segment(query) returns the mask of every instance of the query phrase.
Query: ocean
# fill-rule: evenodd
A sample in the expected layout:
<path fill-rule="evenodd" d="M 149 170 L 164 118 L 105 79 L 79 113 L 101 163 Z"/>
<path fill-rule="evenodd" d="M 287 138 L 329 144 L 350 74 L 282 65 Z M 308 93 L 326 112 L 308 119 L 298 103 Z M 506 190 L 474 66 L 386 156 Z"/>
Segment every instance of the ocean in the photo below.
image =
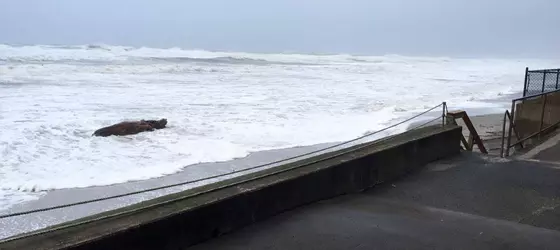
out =
<path fill-rule="evenodd" d="M 349 140 L 368 132 L 377 130 L 445 101 L 452 107 L 480 109 L 488 113 L 504 112 L 504 105 L 487 101 L 522 91 L 524 67 L 539 68 L 557 67 L 558 61 L 539 59 L 510 59 L 385 56 L 279 54 L 262 54 L 195 50 L 95 45 L 56 46 L 50 45 L 16 46 L 0 45 L 0 210 L 36 199 L 47 191 L 52 190 L 111 185 L 136 180 L 145 180 L 189 170 L 183 167 L 198 163 L 226 161 L 246 156 L 252 152 Z M 126 120 L 155 119 L 168 118 L 168 128 L 152 132 L 120 137 L 91 137 L 96 129 Z M 379 136 L 400 132 L 393 129 Z"/>

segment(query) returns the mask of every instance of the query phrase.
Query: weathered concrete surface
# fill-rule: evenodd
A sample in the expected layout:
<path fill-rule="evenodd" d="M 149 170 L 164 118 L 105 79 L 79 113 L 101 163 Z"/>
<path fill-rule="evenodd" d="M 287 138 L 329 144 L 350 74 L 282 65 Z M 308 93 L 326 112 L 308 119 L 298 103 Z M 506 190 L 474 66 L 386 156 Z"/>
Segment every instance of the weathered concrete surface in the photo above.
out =
<path fill-rule="evenodd" d="M 11 241 L 0 245 L 0 249 L 57 249 L 61 248 L 84 249 L 179 249 L 214 237 L 293 208 L 316 201 L 348 193 L 357 192 L 381 183 L 394 180 L 422 167 L 429 162 L 459 153 L 459 139 L 462 128 L 455 126 L 429 127 L 407 132 L 385 141 L 371 145 L 358 145 L 346 150 L 330 153 L 294 163 L 235 178 L 179 193 L 162 197 L 135 205 L 80 220 L 83 221 L 117 213 L 125 214 L 77 226 L 53 231 L 42 230 L 43 234 Z"/>
<path fill-rule="evenodd" d="M 539 131 L 541 125 L 540 121 L 541 121 L 543 103 L 545 100 L 544 96 L 540 96 L 532 99 L 525 100 L 516 104 L 515 111 L 515 126 L 520 135 L 520 138 L 524 138 Z M 560 121 L 560 92 L 547 94 L 544 111 L 543 122 L 543 128 L 545 128 Z"/>
<path fill-rule="evenodd" d="M 521 158 L 532 159 L 551 162 L 560 163 L 560 133 L 556 131 L 556 133 L 541 144 L 537 146 L 528 152 L 522 155 Z"/>
<path fill-rule="evenodd" d="M 377 187 L 364 193 L 347 195 L 313 204 L 284 213 L 266 221 L 257 223 L 233 233 L 192 247 L 197 250 L 210 249 L 557 249 L 560 244 L 560 183 L 560 168 L 550 164 L 522 161 L 508 161 L 497 158 L 482 158 L 480 154 L 464 152 L 457 158 L 430 164 L 424 171 L 392 183 Z"/>
<path fill-rule="evenodd" d="M 556 162 L 560 162 L 560 143 L 555 144 L 555 145 L 540 152 L 532 158 L 535 159 L 536 159 L 544 161 Z"/>
<path fill-rule="evenodd" d="M 528 146 L 521 149 L 515 150 L 511 157 L 512 158 L 524 160 L 535 160 L 542 161 L 555 162 L 560 163 L 560 154 L 554 154 L 554 152 L 558 152 L 558 148 L 559 147 L 554 147 L 560 143 L 560 131 L 554 130 L 556 131 L 551 131 L 545 135 L 541 136 L 540 140 L 537 136 L 534 144 Z M 552 148 L 557 148 L 553 150 Z"/>

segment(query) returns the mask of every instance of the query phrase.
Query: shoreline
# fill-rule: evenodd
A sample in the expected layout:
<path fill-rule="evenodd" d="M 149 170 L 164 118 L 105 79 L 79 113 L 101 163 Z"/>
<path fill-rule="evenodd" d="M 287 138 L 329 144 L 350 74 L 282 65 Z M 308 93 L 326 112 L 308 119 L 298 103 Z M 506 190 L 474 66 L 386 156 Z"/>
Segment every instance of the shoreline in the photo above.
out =
<path fill-rule="evenodd" d="M 200 163 L 186 166 L 176 173 L 145 180 L 140 180 L 104 186 L 98 186 L 62 189 L 47 191 L 37 199 L 17 204 L 7 209 L 0 210 L 0 214 L 5 214 L 53 206 L 114 195 L 204 178 L 252 167 L 277 161 L 318 150 L 340 143 L 341 142 L 331 142 L 305 146 L 250 152 L 247 156 L 226 161 L 218 162 Z M 0 220 L 0 228 L 4 228 L 0 233 L 0 239 L 64 222 L 129 205 L 168 194 L 177 192 L 225 179 L 263 169 L 262 168 L 189 184 L 108 200 L 32 214 L 17 216 Z M 497 133 L 501 133 L 501 120 L 504 113 L 497 113 L 487 109 L 467 108 L 468 113 L 483 140 Z M 406 126 L 405 130 L 409 130 L 425 122 L 432 117 L 440 116 L 440 111 L 433 111 L 425 115 L 425 120 L 403 124 Z M 488 103 L 505 103 L 500 99 L 488 100 Z M 316 153 L 321 154 L 339 148 L 339 147 Z M 277 164 L 272 164 L 266 167 L 284 164 L 288 161 Z M 511 94 L 502 97 L 510 100 Z M 435 125 L 442 122 L 438 120 L 433 122 Z"/>
<path fill-rule="evenodd" d="M 292 157 L 328 147 L 338 143 L 325 143 L 309 146 L 304 146 L 281 149 L 277 149 L 254 152 L 244 157 L 222 162 L 200 163 L 186 166 L 180 171 L 176 173 L 151 179 L 101 186 L 61 189 L 48 191 L 38 199 L 17 204 L 7 209 L 0 210 L 0 214 L 5 214 L 30 210 L 110 196 L 173 184 L 234 171 L 240 168 L 248 168 Z M 8 218 L 0 219 L 0 239 L 5 238 L 21 233 L 38 229 L 125 206 L 161 196 L 181 191 L 206 184 L 263 169 L 261 168 L 240 173 L 164 189 L 118 198 L 65 208 Z M 278 164 L 272 164 L 268 168 Z M 209 169 L 213 171 L 204 171 Z"/>

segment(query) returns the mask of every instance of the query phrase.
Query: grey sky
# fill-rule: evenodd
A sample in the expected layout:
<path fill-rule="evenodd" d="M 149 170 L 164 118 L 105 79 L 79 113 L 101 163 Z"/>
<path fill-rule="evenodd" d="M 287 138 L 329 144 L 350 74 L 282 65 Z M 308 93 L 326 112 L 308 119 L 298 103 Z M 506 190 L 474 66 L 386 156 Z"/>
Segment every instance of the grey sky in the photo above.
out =
<path fill-rule="evenodd" d="M 102 43 L 119 45 L 192 48 L 260 52 L 279 52 L 288 51 L 326 53 L 429 55 L 472 56 L 523 56 L 556 57 L 560 55 L 560 0 L 326 0 L 131 0 L 0 0 L 0 43 L 19 44 L 81 44 Z"/>

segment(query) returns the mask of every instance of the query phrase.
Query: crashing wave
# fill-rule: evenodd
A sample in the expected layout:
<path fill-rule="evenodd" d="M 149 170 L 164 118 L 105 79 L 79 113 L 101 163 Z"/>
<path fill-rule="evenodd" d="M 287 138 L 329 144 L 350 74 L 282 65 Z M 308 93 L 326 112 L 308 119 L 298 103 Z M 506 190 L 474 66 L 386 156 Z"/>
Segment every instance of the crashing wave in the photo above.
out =
<path fill-rule="evenodd" d="M 238 64 L 247 64 L 262 65 L 271 64 L 294 65 L 315 65 L 345 63 L 373 63 L 386 62 L 389 57 L 379 56 L 357 56 L 346 54 L 316 54 L 278 53 L 223 52 L 200 50 L 190 50 L 178 48 L 158 48 L 118 46 L 103 44 L 69 45 L 40 45 L 16 46 L 0 44 L 0 61 L 7 62 L 60 62 L 64 63 L 73 62 L 84 62 L 139 61 L 154 61 L 159 62 L 182 63 L 200 62 L 205 63 Z M 393 60 L 403 60 L 403 57 L 393 56 Z"/>

